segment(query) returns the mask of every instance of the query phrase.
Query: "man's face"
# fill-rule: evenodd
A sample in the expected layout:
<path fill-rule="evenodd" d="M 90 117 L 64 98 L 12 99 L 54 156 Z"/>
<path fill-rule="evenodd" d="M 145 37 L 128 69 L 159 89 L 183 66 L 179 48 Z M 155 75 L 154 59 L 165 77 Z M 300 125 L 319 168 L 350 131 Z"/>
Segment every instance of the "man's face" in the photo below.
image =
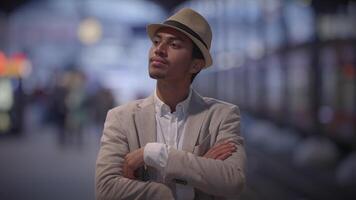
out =
<path fill-rule="evenodd" d="M 170 28 L 160 28 L 156 33 L 152 40 L 152 46 L 149 52 L 149 73 L 150 77 L 159 80 L 164 80 L 177 82 L 189 80 L 190 82 L 191 75 L 196 72 L 192 67 L 194 64 L 192 57 L 192 53 L 193 45 L 191 40 L 186 36 L 182 33 L 174 29 Z"/>

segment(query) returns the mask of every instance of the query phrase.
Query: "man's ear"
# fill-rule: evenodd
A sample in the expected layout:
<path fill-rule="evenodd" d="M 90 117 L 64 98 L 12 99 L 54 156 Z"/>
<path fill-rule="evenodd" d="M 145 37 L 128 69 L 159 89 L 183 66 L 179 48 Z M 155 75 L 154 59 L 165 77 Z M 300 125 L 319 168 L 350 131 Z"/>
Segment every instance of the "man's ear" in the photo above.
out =
<path fill-rule="evenodd" d="M 202 59 L 194 59 L 192 65 L 191 69 L 190 67 L 190 72 L 193 74 L 199 72 L 203 67 L 205 63 L 206 62 Z"/>

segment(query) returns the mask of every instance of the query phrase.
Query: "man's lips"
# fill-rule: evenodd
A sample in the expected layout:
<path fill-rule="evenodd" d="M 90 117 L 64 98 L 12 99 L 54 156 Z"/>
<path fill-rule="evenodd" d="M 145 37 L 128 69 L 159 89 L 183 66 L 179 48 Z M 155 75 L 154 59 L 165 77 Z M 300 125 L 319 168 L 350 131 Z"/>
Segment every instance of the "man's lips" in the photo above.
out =
<path fill-rule="evenodd" d="M 163 59 L 155 57 L 154 57 L 150 59 L 151 64 L 158 65 L 163 65 L 168 64 L 166 63 L 168 62 Z"/>

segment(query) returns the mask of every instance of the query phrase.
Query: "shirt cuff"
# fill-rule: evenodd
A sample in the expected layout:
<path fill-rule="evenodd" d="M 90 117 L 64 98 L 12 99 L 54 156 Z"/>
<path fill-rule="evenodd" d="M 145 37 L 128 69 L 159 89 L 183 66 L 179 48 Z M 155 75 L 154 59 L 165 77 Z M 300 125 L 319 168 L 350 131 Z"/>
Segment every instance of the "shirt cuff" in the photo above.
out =
<path fill-rule="evenodd" d="M 166 166 L 168 157 L 169 149 L 167 145 L 162 143 L 147 143 L 145 147 L 144 148 L 144 160 L 145 164 L 158 170 L 164 170 L 165 166 Z"/>

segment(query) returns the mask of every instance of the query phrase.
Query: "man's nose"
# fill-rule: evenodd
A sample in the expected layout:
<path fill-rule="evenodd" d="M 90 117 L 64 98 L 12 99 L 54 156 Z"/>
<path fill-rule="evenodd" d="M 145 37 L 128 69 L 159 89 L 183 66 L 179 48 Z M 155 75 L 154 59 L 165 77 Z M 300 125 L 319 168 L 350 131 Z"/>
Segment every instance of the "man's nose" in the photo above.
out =
<path fill-rule="evenodd" d="M 166 46 L 163 42 L 161 43 L 159 43 L 155 48 L 154 53 L 157 55 L 163 56 L 166 55 L 166 49 L 167 51 Z"/>

